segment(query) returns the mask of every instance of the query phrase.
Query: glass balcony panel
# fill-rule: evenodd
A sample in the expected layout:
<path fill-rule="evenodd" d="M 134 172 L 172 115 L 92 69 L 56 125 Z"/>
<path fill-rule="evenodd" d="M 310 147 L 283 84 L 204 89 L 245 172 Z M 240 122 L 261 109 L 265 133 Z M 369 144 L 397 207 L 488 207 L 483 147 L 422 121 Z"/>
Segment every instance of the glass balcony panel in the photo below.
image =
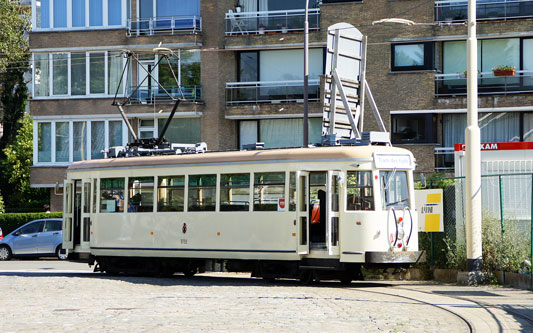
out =
<path fill-rule="evenodd" d="M 152 88 L 142 87 L 135 91 L 132 87 L 128 91 L 128 95 L 131 96 L 130 101 L 131 104 L 136 104 L 138 103 L 143 104 L 166 103 L 172 103 L 173 99 L 182 98 L 182 96 L 178 87 L 165 87 L 164 89 L 160 87 Z M 202 89 L 198 86 L 193 87 L 181 87 L 181 90 L 186 102 L 202 102 Z"/>
<path fill-rule="evenodd" d="M 256 103 L 303 102 L 304 88 L 303 81 L 295 80 L 297 81 L 281 81 L 259 82 L 239 82 L 226 84 L 226 100 L 227 104 Z M 309 101 L 319 101 L 320 97 L 319 92 L 320 94 L 319 80 L 309 80 L 308 91 L 308 95 Z"/>
<path fill-rule="evenodd" d="M 504 18 L 514 18 L 533 17 L 533 0 L 481 0 L 477 2 L 476 16 L 478 20 L 486 20 Z M 468 1 L 435 1 L 435 22 L 466 21 L 467 17 Z"/>
<path fill-rule="evenodd" d="M 276 32 L 284 33 L 304 30 L 305 14 L 305 10 L 300 9 L 295 10 L 273 11 L 251 12 L 245 12 L 235 13 L 232 11 L 226 13 L 226 35 L 243 34 L 262 34 Z M 320 8 L 309 9 L 308 15 L 309 25 L 309 31 L 319 30 L 320 26 Z"/>
<path fill-rule="evenodd" d="M 135 20 L 129 20 L 128 25 L 128 37 L 144 36 L 148 36 L 160 34 L 195 34 L 201 32 L 202 28 L 201 16 L 170 16 L 168 17 L 163 17 L 143 18 Z"/>
<path fill-rule="evenodd" d="M 507 94 L 533 92 L 533 71 L 524 71 L 516 71 L 515 76 L 503 76 L 495 77 L 493 72 L 483 72 L 478 75 L 478 92 L 480 95 L 493 94 Z M 466 77 L 462 74 L 456 73 L 458 74 L 439 74 L 435 75 L 436 89 L 436 96 L 466 95 L 467 88 L 466 85 Z"/>

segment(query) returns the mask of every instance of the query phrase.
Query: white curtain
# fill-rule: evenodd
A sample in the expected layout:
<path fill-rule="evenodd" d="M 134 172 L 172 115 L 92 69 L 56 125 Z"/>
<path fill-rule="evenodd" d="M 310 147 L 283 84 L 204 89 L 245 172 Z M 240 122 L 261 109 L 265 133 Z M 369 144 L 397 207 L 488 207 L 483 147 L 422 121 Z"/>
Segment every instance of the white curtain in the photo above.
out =
<path fill-rule="evenodd" d="M 109 77 L 108 75 L 109 93 L 110 95 L 114 95 L 117 91 L 122 73 L 123 67 L 122 68 L 123 59 L 121 54 L 116 52 L 108 52 L 108 65 Z M 118 94 L 122 94 L 122 84 L 118 90 Z"/>
<path fill-rule="evenodd" d="M 34 87 L 35 91 L 33 93 L 37 96 L 49 96 L 49 54 L 35 54 L 34 57 L 35 72 L 34 83 Z"/>
<path fill-rule="evenodd" d="M 258 11 L 257 2 L 257 0 L 243 0 L 243 11 L 246 12 L 254 12 Z"/>
<path fill-rule="evenodd" d="M 69 162 L 69 122 L 56 122 L 56 162 Z"/>
<path fill-rule="evenodd" d="M 87 122 L 73 122 L 73 154 L 74 152 L 73 159 L 75 161 L 87 160 Z"/>
<path fill-rule="evenodd" d="M 257 131 L 258 122 L 255 120 L 251 121 L 240 121 L 239 124 L 239 128 L 240 148 L 241 148 L 246 144 L 254 144 L 259 141 L 258 140 Z"/>
<path fill-rule="evenodd" d="M 531 56 L 533 53 L 533 39 L 524 39 L 522 40 L 523 46 L 522 52 L 523 66 L 523 70 L 527 71 L 531 71 L 531 73 L 527 73 L 524 75 L 529 76 L 528 78 L 524 78 L 524 85 L 527 86 L 532 86 L 533 84 L 533 56 Z"/>
<path fill-rule="evenodd" d="M 123 121 L 109 121 L 109 147 L 118 146 L 122 146 L 122 127 Z"/>
<path fill-rule="evenodd" d="M 519 141 L 520 129 L 519 112 L 504 112 L 502 113 L 483 113 L 479 115 L 479 125 L 481 132 L 481 142 L 514 142 Z M 443 117 L 443 143 L 445 147 L 452 147 L 456 143 L 465 143 L 466 114 L 445 114 Z"/>
<path fill-rule="evenodd" d="M 482 113 L 479 117 L 479 126 L 481 130 L 481 142 L 516 142 L 520 140 L 520 117 L 518 112 L 506 112 L 502 113 Z"/>
<path fill-rule="evenodd" d="M 260 120 L 260 141 L 265 143 L 265 148 L 297 147 L 302 145 L 303 141 L 303 119 L 269 119 L 269 120 Z M 315 144 L 321 142 L 322 118 L 310 118 L 309 121 L 309 144 Z"/>
<path fill-rule="evenodd" d="M 105 121 L 92 121 L 91 124 L 91 159 L 100 159 L 104 157 L 102 151 L 105 147 Z"/>
<path fill-rule="evenodd" d="M 300 50 L 284 50 L 262 51 L 260 53 L 260 81 L 276 81 L 299 80 L 303 80 L 303 64 L 302 60 L 304 55 L 303 50 L 299 49 Z M 315 48 L 309 50 L 309 80 L 318 79 L 323 73 L 323 48 Z"/>
<path fill-rule="evenodd" d="M 68 54 L 52 54 L 53 66 L 53 95 L 64 95 L 68 94 Z"/>
<path fill-rule="evenodd" d="M 523 123 L 524 129 L 524 141 L 533 142 L 533 113 L 529 112 L 531 113 L 525 113 L 524 116 L 524 125 Z"/>

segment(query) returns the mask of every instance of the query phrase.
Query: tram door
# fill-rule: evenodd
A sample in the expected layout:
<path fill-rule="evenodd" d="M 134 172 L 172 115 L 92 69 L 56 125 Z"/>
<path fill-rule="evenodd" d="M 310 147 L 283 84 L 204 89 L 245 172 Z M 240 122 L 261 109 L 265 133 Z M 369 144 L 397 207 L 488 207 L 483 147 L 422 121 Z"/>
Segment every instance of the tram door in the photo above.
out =
<path fill-rule="evenodd" d="M 309 184 L 309 173 L 307 172 L 301 171 L 297 173 L 297 215 L 298 237 L 298 253 L 301 255 L 309 254 Z"/>
<path fill-rule="evenodd" d="M 82 189 L 81 198 L 82 205 L 81 210 L 81 220 L 80 218 L 81 226 L 81 247 L 84 249 L 88 249 L 90 246 L 90 240 L 91 218 L 90 214 L 91 210 L 91 179 L 88 180 L 84 180 Z"/>
<path fill-rule="evenodd" d="M 82 194 L 82 180 L 74 180 L 74 184 L 73 189 L 74 189 L 73 198 L 73 241 L 74 248 L 75 246 L 80 245 L 81 239 L 81 230 Z"/>
<path fill-rule="evenodd" d="M 73 223 L 74 213 L 73 206 L 73 194 L 74 182 L 66 180 L 64 183 L 63 207 L 63 243 L 62 245 L 63 249 L 69 250 L 73 249 L 73 240 L 72 235 L 73 227 L 72 229 Z"/>
<path fill-rule="evenodd" d="M 327 186 L 327 218 L 326 216 L 327 224 L 327 239 L 328 255 L 339 255 L 339 199 L 340 187 L 339 180 L 341 173 L 337 171 L 328 171 Z"/>

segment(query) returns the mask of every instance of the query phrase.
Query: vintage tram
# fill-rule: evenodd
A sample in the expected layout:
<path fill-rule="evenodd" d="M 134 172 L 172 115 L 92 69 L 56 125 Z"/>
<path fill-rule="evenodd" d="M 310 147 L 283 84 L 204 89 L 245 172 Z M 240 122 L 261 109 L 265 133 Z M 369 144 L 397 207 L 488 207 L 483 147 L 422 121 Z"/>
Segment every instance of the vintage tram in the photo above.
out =
<path fill-rule="evenodd" d="M 379 145 L 362 145 L 283 149 L 268 149 L 119 158 L 75 162 L 68 168 L 64 191 L 64 218 L 63 247 L 74 260 L 86 260 L 98 270 L 112 273 L 151 272 L 161 274 L 180 272 L 190 275 L 221 262 L 228 271 L 247 271 L 264 278 L 290 277 L 306 280 L 332 278 L 348 281 L 361 278 L 361 267 L 377 265 L 404 265 L 416 262 L 419 258 L 416 215 L 414 211 L 413 155 L 405 149 Z"/>

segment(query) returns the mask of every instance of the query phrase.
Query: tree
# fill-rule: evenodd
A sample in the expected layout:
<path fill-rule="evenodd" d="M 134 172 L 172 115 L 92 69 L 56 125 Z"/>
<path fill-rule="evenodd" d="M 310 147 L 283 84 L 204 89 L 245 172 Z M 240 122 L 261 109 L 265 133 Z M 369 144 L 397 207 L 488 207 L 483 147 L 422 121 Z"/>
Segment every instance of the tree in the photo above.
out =
<path fill-rule="evenodd" d="M 19 1 L 0 0 L 0 107 L 3 111 L 2 126 L 3 124 L 3 135 L 0 141 L 0 159 L 4 159 L 3 149 L 11 143 L 15 138 L 18 128 L 20 125 L 19 121 L 24 113 L 25 105 L 28 95 L 27 87 L 24 78 L 24 73 L 29 70 L 29 55 L 28 42 L 26 37 L 30 27 L 29 19 L 30 15 L 29 8 L 21 6 Z"/>
<path fill-rule="evenodd" d="M 43 204 L 48 201 L 48 194 L 46 189 L 36 189 L 30 187 L 30 168 L 33 163 L 33 124 L 28 114 L 24 114 L 23 118 L 20 121 L 20 127 L 13 143 L 6 147 L 3 152 L 6 157 L 2 164 L 2 173 L 9 176 L 4 179 L 3 189 L 2 193 L 6 201 L 6 207 L 16 207 L 23 203 L 27 208 L 32 206 L 37 209 L 42 209 Z"/>

